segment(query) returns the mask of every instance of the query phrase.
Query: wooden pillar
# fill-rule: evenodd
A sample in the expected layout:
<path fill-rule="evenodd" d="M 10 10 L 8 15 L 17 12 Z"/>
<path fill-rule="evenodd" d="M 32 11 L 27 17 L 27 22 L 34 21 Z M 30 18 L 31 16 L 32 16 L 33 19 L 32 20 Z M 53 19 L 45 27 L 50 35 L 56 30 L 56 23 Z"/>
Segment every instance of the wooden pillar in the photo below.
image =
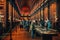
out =
<path fill-rule="evenodd" d="M 11 13 L 10 16 L 11 14 L 10 26 L 10 40 L 12 40 L 12 33 L 13 21 L 13 0 L 10 0 L 11 6 L 11 11 L 10 9 Z"/>
<path fill-rule="evenodd" d="M 9 11 L 8 12 L 9 8 L 9 5 L 8 0 L 6 0 L 6 27 L 8 27 L 8 23 Z"/>
<path fill-rule="evenodd" d="M 40 10 L 40 21 L 41 19 L 41 8 Z"/>
<path fill-rule="evenodd" d="M 48 0 L 48 19 L 51 20 L 50 17 L 50 2 Z"/>
<path fill-rule="evenodd" d="M 57 4 L 57 16 L 60 21 L 60 0 L 56 0 Z"/>

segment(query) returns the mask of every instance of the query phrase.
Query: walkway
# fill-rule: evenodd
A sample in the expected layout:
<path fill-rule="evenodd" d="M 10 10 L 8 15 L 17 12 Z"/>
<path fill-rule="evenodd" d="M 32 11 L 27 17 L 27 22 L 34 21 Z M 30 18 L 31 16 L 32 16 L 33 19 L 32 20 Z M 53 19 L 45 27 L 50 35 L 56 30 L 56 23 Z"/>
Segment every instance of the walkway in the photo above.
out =
<path fill-rule="evenodd" d="M 21 28 L 18 26 L 13 30 L 12 35 L 12 40 L 41 40 L 41 38 L 39 37 L 35 37 L 37 38 L 32 39 L 29 33 L 30 32 L 25 31 L 25 29 Z M 10 35 L 8 35 L 2 40 L 10 40 Z"/>

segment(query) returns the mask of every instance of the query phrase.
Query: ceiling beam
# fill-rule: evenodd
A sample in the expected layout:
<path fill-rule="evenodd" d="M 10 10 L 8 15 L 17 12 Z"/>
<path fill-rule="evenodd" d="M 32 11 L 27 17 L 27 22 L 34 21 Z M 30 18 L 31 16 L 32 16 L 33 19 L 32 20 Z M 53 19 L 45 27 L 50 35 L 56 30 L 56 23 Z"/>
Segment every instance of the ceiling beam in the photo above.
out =
<path fill-rule="evenodd" d="M 15 0 L 11 0 L 9 1 L 12 6 L 13 4 L 14 9 L 18 12 L 19 16 L 21 16 L 20 11 L 19 11 L 17 6 L 15 2 Z M 11 1 L 12 1 L 12 2 L 11 3 Z"/>

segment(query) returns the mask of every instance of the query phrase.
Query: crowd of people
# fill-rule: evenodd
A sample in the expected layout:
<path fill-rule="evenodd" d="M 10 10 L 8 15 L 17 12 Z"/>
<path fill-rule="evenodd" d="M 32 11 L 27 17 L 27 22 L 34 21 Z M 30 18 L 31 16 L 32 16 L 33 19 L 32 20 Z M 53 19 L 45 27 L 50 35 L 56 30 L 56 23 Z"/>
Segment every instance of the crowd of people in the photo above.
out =
<path fill-rule="evenodd" d="M 41 19 L 37 20 L 38 19 L 34 20 L 33 19 L 31 20 L 21 20 L 20 23 L 20 27 L 22 27 L 26 29 L 27 31 L 31 32 L 31 36 L 34 37 L 34 31 L 35 25 L 39 25 L 41 28 L 45 28 L 46 26 L 46 29 L 49 29 L 47 30 L 51 29 L 51 21 L 47 19 L 45 20 L 42 19 L 40 20 Z M 21 26 L 22 25 L 24 26 Z"/>
<path fill-rule="evenodd" d="M 50 29 L 52 25 L 51 26 L 51 21 L 47 19 L 46 20 L 40 19 L 42 20 L 22 20 L 20 21 L 20 25 L 23 25 L 24 28 L 28 29 L 28 26 L 30 29 L 30 26 L 37 25 L 38 25 L 43 28 L 45 27 L 49 29 Z"/>
<path fill-rule="evenodd" d="M 59 25 L 60 21 L 59 23 L 60 20 L 58 19 L 57 18 L 53 24 L 52 26 L 52 21 L 47 18 L 45 19 L 33 19 L 25 20 L 25 19 L 20 21 L 20 27 L 21 27 L 25 28 L 28 32 L 32 32 L 31 33 L 32 38 L 34 38 L 34 34 L 35 30 L 33 29 L 35 29 L 35 25 L 39 25 L 41 29 L 42 28 L 46 28 L 47 31 L 51 29 L 56 29 L 59 33 L 60 31 L 60 23 Z M 22 25 L 24 26 L 21 26 Z"/>

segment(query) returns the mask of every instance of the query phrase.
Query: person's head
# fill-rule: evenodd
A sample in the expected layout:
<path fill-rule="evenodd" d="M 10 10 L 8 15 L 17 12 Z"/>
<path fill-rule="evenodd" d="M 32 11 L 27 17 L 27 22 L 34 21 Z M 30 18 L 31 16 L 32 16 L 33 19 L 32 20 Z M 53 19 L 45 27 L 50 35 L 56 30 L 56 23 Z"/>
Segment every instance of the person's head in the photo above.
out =
<path fill-rule="evenodd" d="M 55 22 L 59 19 L 56 17 L 55 20 Z"/>
<path fill-rule="evenodd" d="M 40 19 L 39 20 L 40 22 Z"/>
<path fill-rule="evenodd" d="M 48 18 L 47 19 L 46 17 L 45 22 L 48 22 Z"/>
<path fill-rule="evenodd" d="M 43 18 L 40 19 L 43 20 Z"/>

